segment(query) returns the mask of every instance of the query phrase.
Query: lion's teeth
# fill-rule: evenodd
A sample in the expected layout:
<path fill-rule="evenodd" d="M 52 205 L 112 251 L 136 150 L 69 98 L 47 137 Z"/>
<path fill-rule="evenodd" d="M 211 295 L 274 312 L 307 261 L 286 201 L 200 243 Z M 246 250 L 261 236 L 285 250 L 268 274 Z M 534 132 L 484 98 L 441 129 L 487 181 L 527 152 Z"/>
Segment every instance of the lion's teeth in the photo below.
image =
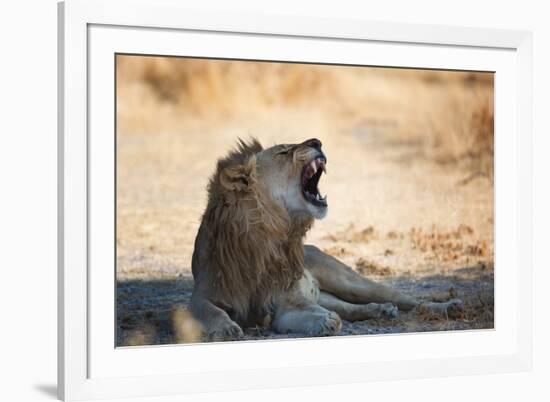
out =
<path fill-rule="evenodd" d="M 324 161 L 320 158 L 315 159 L 317 167 L 319 167 L 322 171 L 326 173 L 326 167 Z"/>
<path fill-rule="evenodd" d="M 319 202 L 320 200 L 320 194 L 318 194 L 320 193 L 316 194 L 316 198 Z"/>
<path fill-rule="evenodd" d="M 313 161 L 310 163 L 310 167 L 311 166 L 313 170 L 313 174 L 315 174 L 317 170 L 317 167 L 315 161 Z"/>

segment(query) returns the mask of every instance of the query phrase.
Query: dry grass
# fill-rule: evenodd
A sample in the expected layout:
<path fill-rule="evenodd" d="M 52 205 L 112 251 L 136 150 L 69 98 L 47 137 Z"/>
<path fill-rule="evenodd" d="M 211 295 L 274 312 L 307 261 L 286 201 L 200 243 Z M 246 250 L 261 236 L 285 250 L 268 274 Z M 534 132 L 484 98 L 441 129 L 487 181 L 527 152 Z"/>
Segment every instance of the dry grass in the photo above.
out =
<path fill-rule="evenodd" d="M 359 258 L 356 263 L 356 270 L 363 275 L 368 276 L 389 276 L 393 274 L 393 272 L 390 267 L 382 265 L 378 263 L 372 261 L 368 261 L 363 258 Z"/>
<path fill-rule="evenodd" d="M 426 231 L 421 228 L 412 228 L 409 233 L 410 238 L 413 249 L 417 249 L 424 253 L 428 254 L 427 258 L 431 259 L 447 261 L 457 260 L 461 257 L 472 257 L 487 258 L 494 259 L 492 247 L 484 240 L 480 240 L 472 236 L 475 231 L 469 226 L 463 224 L 454 230 L 448 231 L 443 231 L 434 226 L 430 230 Z"/>
<path fill-rule="evenodd" d="M 195 343 L 201 341 L 203 333 L 202 325 L 196 320 L 188 310 L 179 308 L 172 313 L 172 319 L 176 341 L 178 343 Z"/>
<path fill-rule="evenodd" d="M 325 238 L 331 241 L 341 241 L 343 240 L 352 243 L 368 243 L 376 239 L 379 237 L 373 226 L 369 226 L 363 229 L 356 229 L 356 224 L 350 223 L 346 228 L 339 232 L 327 235 Z"/>
<path fill-rule="evenodd" d="M 312 112 L 332 120 L 336 127 L 359 127 L 372 133 L 386 131 L 393 140 L 419 144 L 422 155 L 441 164 L 464 164 L 473 175 L 467 181 L 478 176 L 493 178 L 493 75 L 489 73 L 474 73 L 271 63 L 152 57 L 119 56 L 117 60 L 118 124 L 119 133 L 152 133 L 183 130 L 202 125 L 207 121 L 209 126 L 227 125 L 228 121 L 257 120 L 268 120 L 275 111 Z"/>

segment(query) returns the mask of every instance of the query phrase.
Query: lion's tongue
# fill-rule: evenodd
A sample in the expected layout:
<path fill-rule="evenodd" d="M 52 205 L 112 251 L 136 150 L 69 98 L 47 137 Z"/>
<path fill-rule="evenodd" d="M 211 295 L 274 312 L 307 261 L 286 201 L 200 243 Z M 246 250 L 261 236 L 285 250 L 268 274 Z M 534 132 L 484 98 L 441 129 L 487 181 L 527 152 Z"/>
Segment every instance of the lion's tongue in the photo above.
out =
<path fill-rule="evenodd" d="M 313 160 L 309 165 L 307 165 L 304 176 L 308 180 L 312 178 L 316 172 L 317 170 L 317 169 Z"/>

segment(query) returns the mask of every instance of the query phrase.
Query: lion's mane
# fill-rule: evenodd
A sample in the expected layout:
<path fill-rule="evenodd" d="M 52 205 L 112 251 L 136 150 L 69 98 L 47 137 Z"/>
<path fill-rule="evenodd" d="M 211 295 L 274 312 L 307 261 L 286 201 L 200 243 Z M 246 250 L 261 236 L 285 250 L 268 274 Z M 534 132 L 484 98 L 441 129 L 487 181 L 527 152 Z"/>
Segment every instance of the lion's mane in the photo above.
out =
<path fill-rule="evenodd" d="M 262 150 L 262 145 L 254 139 L 249 142 L 239 141 L 237 147 L 224 158 L 218 161 L 217 168 L 208 185 L 208 201 L 199 232 L 203 232 L 203 240 L 197 241 L 194 252 L 202 254 L 202 262 L 193 256 L 193 271 L 196 279 L 200 270 L 207 270 L 205 277 L 211 298 L 216 302 L 234 313 L 233 318 L 239 321 L 247 321 L 251 314 L 268 314 L 271 301 L 282 290 L 289 289 L 302 276 L 304 258 L 303 237 L 313 222 L 293 219 L 286 210 L 278 205 L 268 196 L 266 188 L 270 183 L 262 183 L 258 174 L 255 155 Z"/>

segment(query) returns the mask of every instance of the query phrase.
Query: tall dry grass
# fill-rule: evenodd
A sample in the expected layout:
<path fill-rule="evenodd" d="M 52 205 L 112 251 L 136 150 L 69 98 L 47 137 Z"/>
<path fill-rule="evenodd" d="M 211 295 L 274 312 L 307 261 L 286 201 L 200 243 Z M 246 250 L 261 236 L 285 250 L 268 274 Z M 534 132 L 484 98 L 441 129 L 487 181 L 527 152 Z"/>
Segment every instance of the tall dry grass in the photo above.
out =
<path fill-rule="evenodd" d="M 473 174 L 492 178 L 494 129 L 493 74 L 481 73 L 291 64 L 156 57 L 117 56 L 117 71 L 118 130 L 120 134 L 149 133 L 184 130 L 189 127 L 215 127 L 238 121 L 259 121 L 265 125 L 276 119 L 284 119 L 286 115 L 300 113 L 315 119 L 319 116 L 329 121 L 335 131 L 350 132 L 357 127 L 365 126 L 384 127 L 385 136 L 396 142 L 419 143 L 423 156 L 440 164 L 465 165 Z"/>

